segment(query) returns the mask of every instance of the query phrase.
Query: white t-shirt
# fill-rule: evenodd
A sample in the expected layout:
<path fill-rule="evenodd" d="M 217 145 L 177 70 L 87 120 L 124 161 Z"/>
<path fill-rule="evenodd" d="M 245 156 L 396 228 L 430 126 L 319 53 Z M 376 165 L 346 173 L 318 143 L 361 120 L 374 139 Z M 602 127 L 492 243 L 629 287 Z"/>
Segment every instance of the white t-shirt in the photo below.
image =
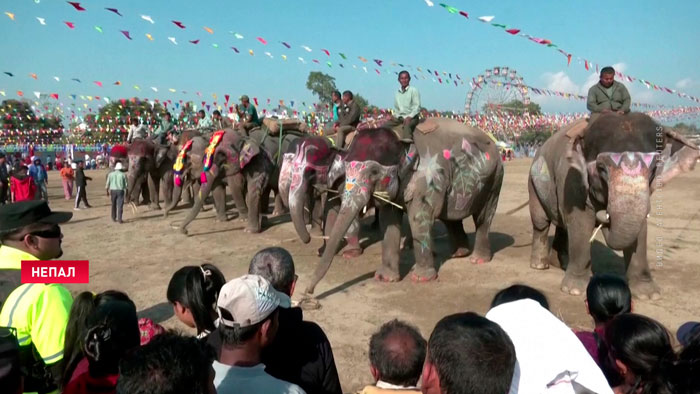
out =
<path fill-rule="evenodd" d="M 499 305 L 493 308 L 486 314 L 486 318 L 500 325 L 510 338 L 515 348 L 517 360 L 509 394 L 537 394 L 574 393 L 576 385 L 581 385 L 598 394 L 613 394 L 603 373 L 580 341 L 569 327 L 534 300 L 525 299 Z"/>
<path fill-rule="evenodd" d="M 265 367 L 262 363 L 252 367 L 236 367 L 223 364 L 215 360 L 213 364 L 215 375 L 214 383 L 218 394 L 241 393 L 282 394 L 305 394 L 304 390 L 294 384 L 275 378 L 264 371 Z"/>

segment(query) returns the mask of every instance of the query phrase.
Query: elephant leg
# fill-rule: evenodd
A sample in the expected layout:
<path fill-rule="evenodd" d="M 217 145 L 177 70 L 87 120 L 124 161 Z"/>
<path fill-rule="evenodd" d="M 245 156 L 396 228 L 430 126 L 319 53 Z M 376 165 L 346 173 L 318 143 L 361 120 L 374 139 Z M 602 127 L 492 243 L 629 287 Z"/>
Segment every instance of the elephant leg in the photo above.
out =
<path fill-rule="evenodd" d="M 150 203 L 149 208 L 157 210 L 161 209 L 159 202 L 159 198 L 160 184 L 159 180 L 154 178 L 154 176 L 149 174 L 148 178 L 148 184 L 150 199 Z"/>
<path fill-rule="evenodd" d="M 384 204 L 380 207 L 376 205 L 375 209 L 382 211 L 379 217 L 381 221 L 380 228 L 384 235 L 382 243 L 382 265 L 375 273 L 375 279 L 387 282 L 392 282 L 400 280 L 399 265 L 399 258 L 401 234 L 401 227 L 402 211 L 395 207 L 389 204 Z"/>
<path fill-rule="evenodd" d="M 226 190 L 225 185 L 219 183 L 214 189 L 212 193 L 214 200 L 214 204 L 217 216 L 216 217 L 216 222 L 224 222 L 227 220 L 226 209 Z"/>
<path fill-rule="evenodd" d="M 266 189 L 267 178 L 268 176 L 265 172 L 261 171 L 246 178 L 247 186 L 247 191 L 246 200 L 248 208 L 248 222 L 245 230 L 246 232 L 257 233 L 261 232 L 262 228 L 261 204 L 263 189 Z"/>
<path fill-rule="evenodd" d="M 334 201 L 329 201 L 326 207 L 325 221 L 322 228 L 324 237 L 323 244 L 317 251 L 319 257 L 322 256 L 325 250 L 327 242 L 325 237 L 329 236 L 332 231 L 334 225 L 339 211 L 339 204 L 336 202 L 340 200 L 338 198 Z"/>
<path fill-rule="evenodd" d="M 359 218 L 355 217 L 352 221 L 350 226 L 348 230 L 345 235 L 345 239 L 347 243 L 347 245 L 344 249 L 342 254 L 344 258 L 349 259 L 355 258 L 360 256 L 363 252 L 359 242 L 359 234 L 361 226 Z"/>
<path fill-rule="evenodd" d="M 529 207 L 533 230 L 532 245 L 530 267 L 539 270 L 549 269 L 549 261 L 548 257 L 550 248 L 548 240 L 549 227 L 551 222 L 535 192 L 532 182 L 528 182 L 529 194 Z"/>
<path fill-rule="evenodd" d="M 468 256 L 471 252 L 468 237 L 464 230 L 462 221 L 444 221 L 445 225 L 447 228 L 448 236 L 450 240 L 454 251 L 451 258 L 459 258 Z"/>
<path fill-rule="evenodd" d="M 262 190 L 260 204 L 260 213 L 264 215 L 268 213 L 269 211 L 269 203 L 271 188 L 267 187 Z"/>
<path fill-rule="evenodd" d="M 278 191 L 276 194 L 275 192 L 274 209 L 272 215 L 274 217 L 279 216 L 285 213 L 285 209 L 283 201 L 280 193 Z"/>
<path fill-rule="evenodd" d="M 648 299 L 657 300 L 661 298 L 660 290 L 654 281 L 652 277 L 647 258 L 647 221 L 645 220 L 637 240 L 633 245 L 623 251 L 624 255 L 624 260 L 626 265 L 628 282 L 633 295 L 638 298 L 644 300 Z"/>
<path fill-rule="evenodd" d="M 482 264 L 491 261 L 493 254 L 490 243 L 489 236 L 490 229 L 496 210 L 500 193 L 502 178 L 497 175 L 493 182 L 494 182 L 488 193 L 484 206 L 473 215 L 473 220 L 475 227 L 475 241 L 473 251 L 469 258 L 472 264 Z"/>
<path fill-rule="evenodd" d="M 189 201 L 191 205 L 193 205 L 195 200 L 195 196 L 199 195 L 201 187 L 201 184 L 198 182 L 194 182 L 188 187 L 187 191 L 186 196 L 188 196 L 190 200 Z"/>
<path fill-rule="evenodd" d="M 437 272 L 434 265 L 434 258 L 432 252 L 433 247 L 432 242 L 431 232 L 434 222 L 433 208 L 429 203 L 428 197 L 417 197 L 413 199 L 409 208 L 409 221 L 413 237 L 413 247 L 415 255 L 415 265 L 412 269 L 411 280 L 420 282 L 433 280 L 437 278 Z"/>
<path fill-rule="evenodd" d="M 580 295 L 585 292 L 591 273 L 591 249 L 590 238 L 593 232 L 595 225 L 595 215 L 591 210 L 574 209 L 565 220 L 568 233 L 569 262 L 561 286 L 561 290 L 572 295 Z"/>
<path fill-rule="evenodd" d="M 551 265 L 561 268 L 565 270 L 568 265 L 568 234 L 565 228 L 557 226 L 555 230 L 555 233 L 549 257 L 549 261 Z"/>
<path fill-rule="evenodd" d="M 407 227 L 407 231 L 402 243 L 402 250 L 412 250 L 413 248 L 413 241 L 412 232 L 409 224 L 409 226 Z"/>
<path fill-rule="evenodd" d="M 238 173 L 230 176 L 228 180 L 228 184 L 231 190 L 232 196 L 240 217 L 242 218 L 247 216 L 249 211 L 244 193 L 246 180 L 242 173 Z"/>
<path fill-rule="evenodd" d="M 313 206 L 312 210 L 311 233 L 319 235 L 322 234 L 322 229 L 321 229 L 323 218 L 322 219 L 323 213 L 323 204 L 318 198 L 312 201 Z"/>

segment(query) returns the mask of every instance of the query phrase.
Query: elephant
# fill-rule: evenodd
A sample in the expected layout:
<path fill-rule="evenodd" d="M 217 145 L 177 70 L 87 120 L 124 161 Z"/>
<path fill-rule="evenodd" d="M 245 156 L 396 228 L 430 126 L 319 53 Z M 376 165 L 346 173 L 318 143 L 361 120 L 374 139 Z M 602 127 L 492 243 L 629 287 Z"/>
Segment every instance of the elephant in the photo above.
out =
<path fill-rule="evenodd" d="M 611 249 L 623 251 L 626 273 L 632 293 L 640 299 L 660 299 L 660 290 L 652 278 L 647 259 L 647 220 L 650 210 L 650 197 L 652 192 L 680 173 L 692 170 L 700 154 L 698 148 L 673 131 L 660 125 L 644 113 L 631 113 L 624 115 L 611 113 L 602 115 L 588 125 L 583 137 L 576 137 L 572 144 L 566 134 L 575 124 L 565 127 L 549 138 L 538 151 L 530 168 L 528 185 L 530 213 L 533 227 L 533 240 L 530 267 L 539 270 L 549 268 L 550 261 L 561 264 L 568 262 L 561 286 L 561 291 L 574 295 L 580 295 L 585 291 L 591 272 L 591 245 L 594 228 L 599 224 L 607 244 Z M 552 251 L 548 242 L 548 233 L 551 223 L 556 227 Z"/>
<path fill-rule="evenodd" d="M 163 213 L 166 218 L 171 210 L 176 207 L 182 196 L 183 190 L 186 192 L 190 186 L 193 192 L 193 197 L 198 194 L 200 187 L 199 181 L 203 166 L 203 159 L 205 150 L 208 144 L 208 140 L 201 136 L 196 136 L 191 138 L 192 144 L 190 148 L 186 153 L 184 160 L 184 167 L 179 175 L 174 175 L 175 177 L 179 176 L 181 181 L 174 183 L 171 203 L 166 206 Z"/>
<path fill-rule="evenodd" d="M 384 281 L 398 281 L 402 214 L 404 208 L 408 214 L 416 263 L 412 270 L 412 279 L 416 281 L 428 281 L 436 278 L 431 232 L 435 219 L 439 219 L 445 223 L 455 248 L 454 257 L 470 256 L 471 263 L 484 263 L 491 260 L 492 254 L 488 237 L 490 226 L 495 213 L 503 179 L 503 168 L 495 143 L 482 131 L 452 119 L 432 118 L 417 127 L 412 145 L 401 142 L 395 132 L 384 128 L 361 130 L 355 136 L 344 159 L 345 178 L 341 208 L 325 249 L 305 294 L 313 294 L 315 287 L 327 272 L 340 241 L 359 213 L 374 195 L 379 209 L 379 219 L 384 238 L 382 242 L 382 264 L 375 274 L 376 279 Z M 461 221 L 472 215 L 476 228 L 476 241 L 472 249 Z"/>
<path fill-rule="evenodd" d="M 172 195 L 173 183 L 172 167 L 177 155 L 177 147 L 171 144 L 167 145 L 159 145 L 148 139 L 135 139 L 128 147 L 128 153 L 129 163 L 127 192 L 125 200 L 128 203 L 132 201 L 138 201 L 144 179 L 148 182 L 148 188 L 150 199 L 149 207 L 152 209 L 160 209 L 159 199 L 160 195 L 160 183 L 163 182 L 164 188 L 164 195 L 166 204 L 170 204 Z"/>
<path fill-rule="evenodd" d="M 209 193 L 213 188 L 216 207 L 225 207 L 225 191 L 221 186 L 224 177 L 234 192 L 233 195 L 236 206 L 242 216 L 247 215 L 248 222 L 246 228 L 246 232 L 257 233 L 262 230 L 262 219 L 261 215 L 262 207 L 271 188 L 277 189 L 280 167 L 277 163 L 279 154 L 289 149 L 289 144 L 299 136 L 292 133 L 285 133 L 282 138 L 273 136 L 261 129 L 253 129 L 247 137 L 232 129 L 226 129 L 223 138 L 216 148 L 213 155 L 213 164 L 207 172 L 202 172 L 201 177 L 203 181 L 195 203 L 188 215 L 181 224 L 180 231 L 186 234 L 186 226 L 196 217 Z M 275 204 L 275 212 L 280 212 L 282 208 L 281 198 L 277 192 Z M 225 212 L 219 213 L 219 218 L 225 221 Z M 245 185 L 247 192 L 243 195 L 243 185 Z"/>

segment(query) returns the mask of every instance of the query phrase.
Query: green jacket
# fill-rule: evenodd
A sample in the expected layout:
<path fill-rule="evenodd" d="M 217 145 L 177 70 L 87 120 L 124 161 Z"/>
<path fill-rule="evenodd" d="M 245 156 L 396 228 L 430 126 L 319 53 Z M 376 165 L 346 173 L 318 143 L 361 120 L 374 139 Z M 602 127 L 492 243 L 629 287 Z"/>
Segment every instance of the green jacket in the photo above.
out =
<path fill-rule="evenodd" d="M 414 87 L 409 85 L 406 91 L 399 89 L 395 94 L 395 105 L 396 111 L 395 116 L 400 118 L 411 117 L 415 117 L 419 114 L 421 105 L 419 91 Z"/>
<path fill-rule="evenodd" d="M 631 100 L 629 92 L 623 84 L 613 80 L 613 84 L 611 87 L 611 94 L 609 97 L 605 89 L 599 82 L 589 89 L 587 103 L 587 108 L 593 113 L 599 113 L 606 109 L 614 111 L 621 110 L 626 113 L 630 112 L 630 108 Z"/>
<path fill-rule="evenodd" d="M 108 174 L 106 185 L 106 189 L 111 190 L 120 190 L 127 191 L 127 179 L 126 175 L 122 171 L 114 170 Z"/>

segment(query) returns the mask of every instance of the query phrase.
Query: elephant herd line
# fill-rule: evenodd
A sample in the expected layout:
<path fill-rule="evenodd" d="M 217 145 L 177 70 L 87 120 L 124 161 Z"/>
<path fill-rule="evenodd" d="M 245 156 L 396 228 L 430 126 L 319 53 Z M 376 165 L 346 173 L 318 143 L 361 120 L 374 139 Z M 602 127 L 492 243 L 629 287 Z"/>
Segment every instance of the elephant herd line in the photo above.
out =
<path fill-rule="evenodd" d="M 432 118 L 425 121 L 431 125 L 416 130 L 413 144 L 402 143 L 392 129 L 360 127 L 347 150 L 334 149 L 331 139 L 287 129 L 278 136 L 260 128 L 244 135 L 230 128 L 218 134 L 218 144 L 210 144 L 210 139 L 194 131 L 184 131 L 176 144 L 161 146 L 146 140 L 136 140 L 128 146 L 129 171 L 127 201 L 138 201 L 142 185 L 147 182 L 151 208 L 158 209 L 161 186 L 165 199 L 164 217 L 192 190 L 192 207 L 178 227 L 183 234 L 212 194 L 217 220 L 226 221 L 226 190 L 228 186 L 240 218 L 247 218 L 246 232 L 259 233 L 271 190 L 275 192 L 274 216 L 288 210 L 297 234 L 303 243 L 311 242 L 307 223 L 324 234 L 319 262 L 305 293 L 310 296 L 326 273 L 344 240 L 347 245 L 343 254 L 349 258 L 362 253 L 359 243 L 360 219 L 370 205 L 374 205 L 382 237 L 382 260 L 374 278 L 384 281 L 398 281 L 403 213 L 407 214 L 410 231 L 405 241 L 415 254 L 415 263 L 409 275 L 413 281 L 428 281 L 437 278 L 431 231 L 437 218 L 446 225 L 455 257 L 467 257 L 474 264 L 489 262 L 493 256 L 488 234 L 497 208 L 504 172 L 497 145 L 485 132 L 452 119 Z M 680 173 L 691 171 L 700 157 L 698 147 L 643 113 L 605 114 L 588 125 L 585 133 L 570 140 L 567 126 L 552 135 L 537 152 L 530 169 L 528 185 L 533 237 L 530 267 L 544 270 L 552 264 L 566 268 L 560 290 L 573 295 L 583 294 L 591 274 L 591 236 L 598 226 L 610 248 L 623 251 L 629 285 L 636 297 L 658 299 L 661 294 L 651 275 L 647 258 L 647 220 L 651 208 L 650 195 Z M 473 245 L 466 234 L 461 221 L 471 216 L 476 227 Z M 551 247 L 547 236 L 551 225 L 556 227 Z"/>

